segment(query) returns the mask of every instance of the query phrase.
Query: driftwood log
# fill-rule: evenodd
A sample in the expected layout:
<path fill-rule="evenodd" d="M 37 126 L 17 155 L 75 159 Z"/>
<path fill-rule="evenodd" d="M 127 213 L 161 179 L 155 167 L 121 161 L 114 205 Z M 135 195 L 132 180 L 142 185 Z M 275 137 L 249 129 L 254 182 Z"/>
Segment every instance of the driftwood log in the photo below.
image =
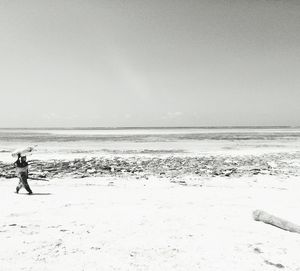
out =
<path fill-rule="evenodd" d="M 267 224 L 269 224 L 284 230 L 297 233 L 300 233 L 300 226 L 288 221 L 272 215 L 265 212 L 261 210 L 256 210 L 253 212 L 253 216 L 254 220 L 263 222 Z"/>

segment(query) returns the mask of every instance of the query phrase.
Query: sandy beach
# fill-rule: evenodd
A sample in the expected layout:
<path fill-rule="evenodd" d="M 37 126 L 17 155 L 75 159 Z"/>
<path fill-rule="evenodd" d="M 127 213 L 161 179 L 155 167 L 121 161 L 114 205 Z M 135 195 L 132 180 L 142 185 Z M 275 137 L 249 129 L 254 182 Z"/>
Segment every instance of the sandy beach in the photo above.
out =
<path fill-rule="evenodd" d="M 215 149 L 196 154 L 189 152 L 186 146 L 204 144 L 202 141 L 181 139 L 176 144 L 171 140 L 169 151 L 151 148 L 151 141 L 144 140 L 131 142 L 131 152 L 123 154 L 119 147 L 122 141 L 110 142 L 112 152 L 108 155 L 98 156 L 88 148 L 80 147 L 81 152 L 74 152 L 74 142 L 66 142 L 67 149 L 61 149 L 59 159 L 49 159 L 46 149 L 38 150 L 30 157 L 30 173 L 46 181 L 28 180 L 35 194 L 29 195 L 22 189 L 18 195 L 14 193 L 17 181 L 12 165 L 8 161 L 9 149 L 2 137 L 2 157 L 7 156 L 1 162 L 1 200 L 0 237 L 1 242 L 0 261 L 1 270 L 23 270 L 27 271 L 46 270 L 181 270 L 300 270 L 298 252 L 300 248 L 300 235 L 286 231 L 254 220 L 252 216 L 253 211 L 259 209 L 300 225 L 299 206 L 299 136 L 292 139 L 283 134 L 275 138 L 262 135 L 260 139 L 224 139 L 216 141 Z M 45 140 L 42 144 L 52 150 L 53 142 Z M 176 152 L 175 145 L 181 144 L 183 153 Z M 20 145 L 27 141 L 16 139 L 15 145 Z M 231 143 L 231 151 L 225 148 Z M 97 143 L 88 141 L 90 145 Z M 146 149 L 143 144 L 149 144 Z"/>
<path fill-rule="evenodd" d="M 290 233 L 252 219 L 252 211 L 259 208 L 300 224 L 299 205 L 299 193 L 300 185 L 297 179 L 279 179 L 275 177 L 227 179 L 222 178 L 206 179 L 193 185 L 185 186 L 162 179 L 141 180 L 118 178 L 92 178 L 75 181 L 71 179 L 53 180 L 49 183 L 31 182 L 35 195 L 13 194 L 14 185 L 13 181 L 1 181 L 1 213 L 0 230 L 1 242 L 0 263 L 2 270 L 225 270 L 275 270 L 282 268 L 286 270 L 300 270 L 298 252 L 300 248 L 300 234 Z"/>

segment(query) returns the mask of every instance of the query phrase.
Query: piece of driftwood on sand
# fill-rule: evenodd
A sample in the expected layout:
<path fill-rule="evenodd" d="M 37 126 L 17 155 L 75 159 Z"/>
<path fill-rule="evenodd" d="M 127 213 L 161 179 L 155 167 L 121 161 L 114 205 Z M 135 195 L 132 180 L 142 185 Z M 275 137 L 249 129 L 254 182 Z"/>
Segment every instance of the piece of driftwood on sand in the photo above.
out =
<path fill-rule="evenodd" d="M 49 182 L 49 180 L 41 178 L 31 177 L 33 176 L 28 176 L 28 179 L 40 181 L 44 181 Z"/>
<path fill-rule="evenodd" d="M 263 222 L 267 224 L 269 224 L 284 230 L 297 233 L 300 233 L 300 226 L 288 221 L 275 216 L 261 210 L 256 210 L 253 212 L 253 216 L 254 220 Z"/>

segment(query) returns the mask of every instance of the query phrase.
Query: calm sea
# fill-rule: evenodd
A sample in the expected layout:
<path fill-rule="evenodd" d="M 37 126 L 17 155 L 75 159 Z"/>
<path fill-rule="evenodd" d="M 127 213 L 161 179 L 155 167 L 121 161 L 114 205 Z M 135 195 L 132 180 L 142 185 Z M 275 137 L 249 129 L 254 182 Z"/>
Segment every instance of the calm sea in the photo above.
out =
<path fill-rule="evenodd" d="M 11 160 L 10 152 L 17 148 L 25 146 L 37 145 L 36 151 L 31 157 L 35 159 L 69 159 L 96 156 L 128 156 L 143 155 L 147 156 L 178 155 L 230 155 L 258 154 L 274 152 L 296 152 L 300 151 L 300 128 L 126 128 L 122 129 L 106 128 L 103 129 L 93 128 L 87 129 L 0 129 L 0 160 Z"/>

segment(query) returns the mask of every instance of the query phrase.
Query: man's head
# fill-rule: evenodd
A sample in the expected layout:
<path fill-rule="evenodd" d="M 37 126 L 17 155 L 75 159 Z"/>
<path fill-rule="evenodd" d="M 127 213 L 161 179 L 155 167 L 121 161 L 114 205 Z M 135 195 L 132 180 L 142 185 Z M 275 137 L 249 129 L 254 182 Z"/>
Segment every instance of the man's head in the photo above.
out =
<path fill-rule="evenodd" d="M 21 156 L 21 162 L 26 162 L 27 159 L 26 156 Z"/>

